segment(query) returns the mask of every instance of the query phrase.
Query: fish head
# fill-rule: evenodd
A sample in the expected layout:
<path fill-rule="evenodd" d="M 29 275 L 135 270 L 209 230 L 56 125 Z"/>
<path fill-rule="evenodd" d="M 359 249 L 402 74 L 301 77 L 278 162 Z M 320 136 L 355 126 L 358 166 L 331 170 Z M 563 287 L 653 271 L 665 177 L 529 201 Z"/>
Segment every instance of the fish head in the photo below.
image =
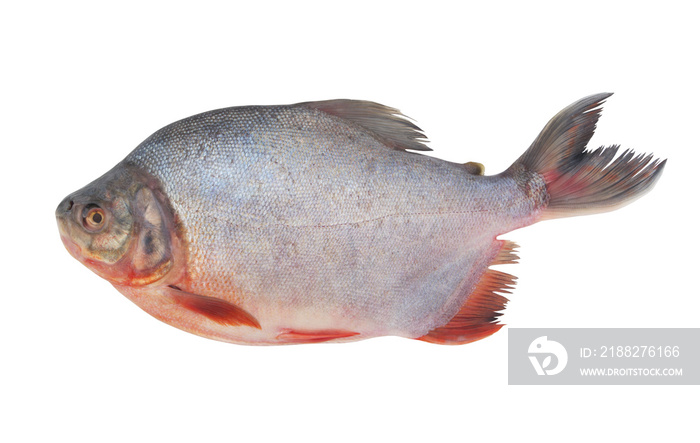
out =
<path fill-rule="evenodd" d="M 97 274 L 114 284 L 134 286 L 146 285 L 163 278 L 173 267 L 171 240 L 172 217 L 167 200 L 154 179 L 133 166 L 121 163 L 104 175 L 81 189 L 67 196 L 57 207 L 56 216 L 62 241 L 71 255 Z"/>

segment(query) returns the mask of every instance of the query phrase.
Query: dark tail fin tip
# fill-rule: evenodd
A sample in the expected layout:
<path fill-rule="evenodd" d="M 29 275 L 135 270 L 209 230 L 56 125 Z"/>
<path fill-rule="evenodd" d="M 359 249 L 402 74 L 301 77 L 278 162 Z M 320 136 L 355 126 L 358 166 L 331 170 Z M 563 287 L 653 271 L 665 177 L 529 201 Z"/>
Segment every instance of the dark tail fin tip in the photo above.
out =
<path fill-rule="evenodd" d="M 583 98 L 566 107 L 553 117 L 543 129 L 527 151 L 515 162 L 525 166 L 528 170 L 540 172 L 564 165 L 574 157 L 582 153 L 593 135 L 605 100 L 610 97 L 613 93 L 600 93 Z"/>

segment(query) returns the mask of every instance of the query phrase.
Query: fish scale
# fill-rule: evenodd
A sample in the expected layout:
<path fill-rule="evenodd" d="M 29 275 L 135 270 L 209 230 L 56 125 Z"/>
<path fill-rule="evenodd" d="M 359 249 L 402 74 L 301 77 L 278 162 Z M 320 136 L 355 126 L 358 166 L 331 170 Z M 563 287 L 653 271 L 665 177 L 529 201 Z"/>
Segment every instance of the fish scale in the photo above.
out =
<path fill-rule="evenodd" d="M 421 336 L 451 317 L 459 306 L 443 306 L 464 275 L 462 270 L 472 268 L 493 242 L 496 235 L 512 229 L 513 221 L 503 217 L 498 205 L 509 204 L 519 197 L 514 181 L 478 181 L 465 173 L 462 165 L 443 162 L 430 157 L 388 149 L 369 134 L 325 113 L 305 108 L 278 107 L 265 109 L 245 108 L 228 113 L 218 111 L 188 119 L 155 134 L 125 159 L 160 179 L 184 227 L 197 225 L 197 231 L 186 231 L 193 292 L 234 300 L 258 318 L 271 311 L 281 316 L 300 306 L 317 308 L 323 312 L 323 328 L 338 324 L 344 329 L 356 328 L 345 320 L 360 317 L 379 331 L 412 336 Z M 217 201 L 228 202 L 225 212 L 213 218 L 206 215 L 221 208 Z M 241 121 L 249 122 L 246 132 L 226 129 L 238 126 Z M 475 196 L 502 195 L 501 201 Z M 526 201 L 522 217 L 532 212 Z M 192 171 L 197 179 L 194 183 L 185 171 Z M 192 146 L 197 145 L 197 155 L 190 155 Z M 235 291 L 235 300 L 227 297 Z"/>
<path fill-rule="evenodd" d="M 466 343 L 491 334 L 501 326 L 494 321 L 507 301 L 502 295 L 512 289 L 513 277 L 489 269 L 490 265 L 514 262 L 514 243 L 498 240 L 497 236 L 543 219 L 616 209 L 651 189 L 665 165 L 646 156 L 613 161 L 610 149 L 583 152 L 596 124 L 605 94 L 583 98 L 555 116 L 526 153 L 507 170 L 495 176 L 482 176 L 479 165 L 448 162 L 409 150 L 426 150 L 423 133 L 394 109 L 370 102 L 339 100 L 279 106 L 251 106 L 211 111 L 176 122 L 152 134 L 109 173 L 65 199 L 56 211 L 63 240 L 69 251 L 150 314 L 181 329 L 214 339 L 247 344 L 314 343 L 324 341 L 350 341 L 384 335 L 395 335 L 438 343 Z M 87 245 L 95 238 L 108 239 L 122 213 L 103 197 L 105 188 L 150 213 L 148 221 L 131 204 L 134 227 L 118 263 L 108 264 Z M 89 207 L 105 216 L 104 226 L 92 233 L 84 211 Z"/>

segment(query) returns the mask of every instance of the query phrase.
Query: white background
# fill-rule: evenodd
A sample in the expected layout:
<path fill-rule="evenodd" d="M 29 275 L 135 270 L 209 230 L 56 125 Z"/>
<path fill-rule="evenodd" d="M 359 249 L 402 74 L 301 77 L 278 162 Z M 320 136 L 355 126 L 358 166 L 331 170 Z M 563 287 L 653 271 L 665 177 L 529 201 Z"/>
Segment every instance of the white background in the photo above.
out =
<path fill-rule="evenodd" d="M 349 344 L 278 347 L 247 347 L 215 342 L 184 333 L 151 318 L 67 254 L 58 237 L 53 211 L 62 198 L 112 167 L 153 131 L 175 120 L 210 109 L 247 104 L 279 104 L 331 98 L 367 99 L 400 108 L 427 132 L 437 157 L 459 162 L 478 161 L 492 174 L 502 171 L 524 151 L 550 117 L 570 103 L 590 93 L 612 91 L 591 146 L 616 143 L 669 159 L 664 175 L 651 194 L 615 213 L 545 222 L 503 236 L 520 244 L 521 263 L 506 269 L 520 278 L 503 320 L 511 327 L 699 327 L 697 198 L 698 178 L 698 23 L 690 3 L 596 2 L 489 2 L 358 2 L 120 2 L 6 2 L 0 10 L 2 163 L 2 304 L 0 308 L 0 441 L 477 441 L 568 440 L 687 441 L 696 435 L 698 386 L 507 386 L 507 330 L 467 346 L 447 347 L 390 337 Z"/>

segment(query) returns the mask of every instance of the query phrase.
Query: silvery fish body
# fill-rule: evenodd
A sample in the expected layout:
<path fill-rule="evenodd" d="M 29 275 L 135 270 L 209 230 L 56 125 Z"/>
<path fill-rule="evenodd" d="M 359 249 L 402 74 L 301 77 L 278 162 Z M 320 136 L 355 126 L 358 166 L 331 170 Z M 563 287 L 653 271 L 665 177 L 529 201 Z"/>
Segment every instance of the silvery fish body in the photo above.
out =
<path fill-rule="evenodd" d="M 106 175 L 66 198 L 56 210 L 63 241 L 70 252 L 150 314 L 181 329 L 214 339 L 246 344 L 276 344 L 355 340 L 392 334 L 437 343 L 466 343 L 489 335 L 502 326 L 494 322 L 507 301 L 502 294 L 512 288 L 515 277 L 489 269 L 490 265 L 515 261 L 514 244 L 496 236 L 547 218 L 613 210 L 649 190 L 659 176 L 664 163 L 626 153 L 614 160 L 616 147 L 583 152 L 598 119 L 601 104 L 608 93 L 582 99 L 556 115 L 525 154 L 504 173 L 485 177 L 479 165 L 452 163 L 407 150 L 425 150 L 420 130 L 389 108 L 370 102 L 339 100 L 280 106 L 251 106 L 212 111 L 176 122 L 154 133 Z"/>

